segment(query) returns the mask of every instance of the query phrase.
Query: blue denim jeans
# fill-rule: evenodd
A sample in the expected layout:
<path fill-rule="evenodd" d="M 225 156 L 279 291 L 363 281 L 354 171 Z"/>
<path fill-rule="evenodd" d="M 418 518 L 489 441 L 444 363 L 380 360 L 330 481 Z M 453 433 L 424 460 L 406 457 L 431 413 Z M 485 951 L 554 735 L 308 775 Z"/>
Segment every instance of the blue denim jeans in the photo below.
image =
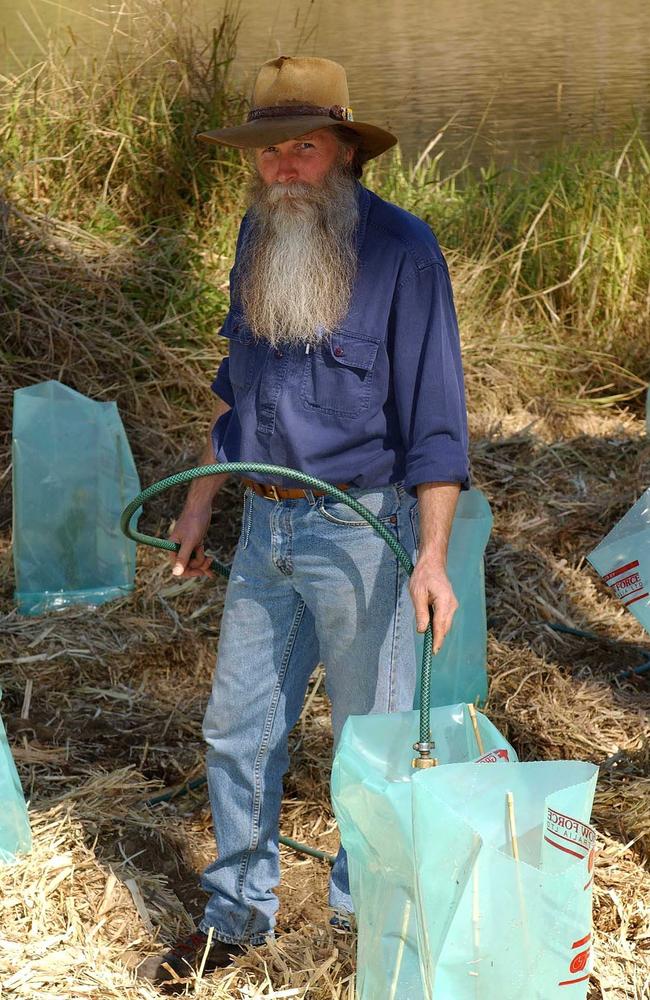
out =
<path fill-rule="evenodd" d="M 208 745 L 207 772 L 218 857 L 205 871 L 200 884 L 211 894 L 200 928 L 225 942 L 258 944 L 273 933 L 278 902 L 273 890 L 279 880 L 278 829 L 283 777 L 289 762 L 287 744 L 289 732 L 299 718 L 310 675 L 318 662 L 324 662 L 326 691 L 331 702 L 335 745 L 348 715 L 405 710 L 412 706 L 415 684 L 414 618 L 405 572 L 385 542 L 347 506 L 330 498 L 314 497 L 276 502 L 246 491 L 241 533 L 227 589 L 213 689 L 204 720 L 204 736 Z M 414 499 L 400 485 L 350 492 L 390 527 L 413 559 L 417 535 L 417 509 Z M 338 910 L 352 911 L 345 853 L 341 849 L 331 873 L 329 902 Z"/>

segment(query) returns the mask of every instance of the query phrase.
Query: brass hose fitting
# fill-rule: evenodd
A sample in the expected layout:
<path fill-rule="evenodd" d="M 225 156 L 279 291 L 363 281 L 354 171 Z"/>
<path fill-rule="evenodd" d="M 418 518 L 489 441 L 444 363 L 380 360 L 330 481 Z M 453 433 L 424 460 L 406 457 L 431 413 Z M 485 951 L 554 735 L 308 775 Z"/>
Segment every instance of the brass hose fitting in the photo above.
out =
<path fill-rule="evenodd" d="M 413 745 L 413 749 L 417 751 L 419 756 L 412 759 L 412 767 L 416 769 L 423 769 L 433 767 L 438 765 L 438 759 L 431 756 L 431 752 L 435 749 L 435 743 L 430 740 L 425 742 L 418 742 Z"/>

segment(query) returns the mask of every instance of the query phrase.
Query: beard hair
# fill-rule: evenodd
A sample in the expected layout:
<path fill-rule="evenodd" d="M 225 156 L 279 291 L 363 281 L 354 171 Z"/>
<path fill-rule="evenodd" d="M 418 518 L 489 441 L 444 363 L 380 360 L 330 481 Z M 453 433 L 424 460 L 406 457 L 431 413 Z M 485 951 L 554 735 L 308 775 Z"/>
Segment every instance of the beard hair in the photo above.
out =
<path fill-rule="evenodd" d="M 254 178 L 249 191 L 249 207 L 252 229 L 244 251 L 240 292 L 245 318 L 254 336 L 276 346 L 280 344 L 315 344 L 335 330 L 348 311 L 357 269 L 355 236 L 359 215 L 355 180 L 349 169 L 338 163 L 318 187 L 300 182 L 267 185 L 258 176 Z"/>

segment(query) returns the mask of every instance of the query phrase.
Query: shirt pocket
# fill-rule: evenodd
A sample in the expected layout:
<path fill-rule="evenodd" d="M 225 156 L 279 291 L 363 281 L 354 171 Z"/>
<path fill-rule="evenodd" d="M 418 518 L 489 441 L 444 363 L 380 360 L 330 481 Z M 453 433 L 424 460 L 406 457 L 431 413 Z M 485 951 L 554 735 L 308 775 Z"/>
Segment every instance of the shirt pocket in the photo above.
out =
<path fill-rule="evenodd" d="M 369 407 L 378 343 L 346 331 L 338 331 L 306 355 L 301 390 L 301 399 L 307 408 L 346 417 L 357 417 Z"/>
<path fill-rule="evenodd" d="M 228 316 L 220 333 L 229 340 L 229 363 L 228 372 L 231 383 L 237 389 L 244 390 L 249 389 L 254 379 L 256 351 L 258 344 L 248 326 L 242 314 L 231 311 Z"/>

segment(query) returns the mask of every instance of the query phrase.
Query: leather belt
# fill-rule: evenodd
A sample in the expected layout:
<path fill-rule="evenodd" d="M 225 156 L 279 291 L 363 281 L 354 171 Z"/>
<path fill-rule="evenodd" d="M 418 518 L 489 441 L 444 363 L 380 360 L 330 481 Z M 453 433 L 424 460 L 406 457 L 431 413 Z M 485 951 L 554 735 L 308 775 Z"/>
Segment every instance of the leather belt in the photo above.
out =
<path fill-rule="evenodd" d="M 286 488 L 264 483 L 260 483 L 246 478 L 242 478 L 242 483 L 258 495 L 266 499 L 277 501 L 289 499 L 303 499 L 311 496 L 320 497 L 328 495 L 325 492 L 314 489 Z M 350 487 L 349 484 L 336 484 L 337 488 L 343 491 L 347 491 Z"/>

